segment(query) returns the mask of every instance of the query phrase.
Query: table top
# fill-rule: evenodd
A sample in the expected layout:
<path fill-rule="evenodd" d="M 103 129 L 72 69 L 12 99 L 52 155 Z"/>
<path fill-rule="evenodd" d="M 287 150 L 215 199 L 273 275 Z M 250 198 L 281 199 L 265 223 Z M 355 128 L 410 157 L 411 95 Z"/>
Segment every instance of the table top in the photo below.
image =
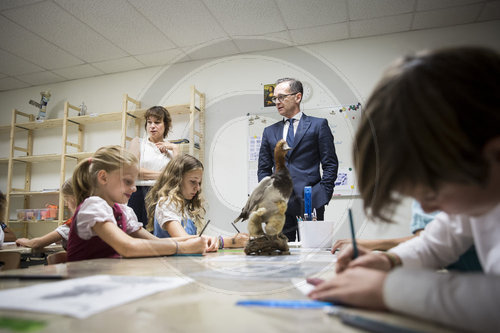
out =
<path fill-rule="evenodd" d="M 321 309 L 287 309 L 237 306 L 236 301 L 253 299 L 273 299 L 304 300 L 308 298 L 293 284 L 312 276 L 326 278 L 333 278 L 335 256 L 329 252 L 309 249 L 292 249 L 291 255 L 268 257 L 245 256 L 242 250 L 224 250 L 202 256 L 178 256 L 128 259 L 100 259 L 45 266 L 35 266 L 25 269 L 7 271 L 0 274 L 46 275 L 61 274 L 71 278 L 83 277 L 100 274 L 132 276 L 188 277 L 194 281 L 180 287 L 163 291 L 99 313 L 82 320 L 62 315 L 10 310 L 0 310 L 0 316 L 43 321 L 45 326 L 36 332 L 161 332 L 172 331 L 217 332 L 221 331 L 242 332 L 362 332 L 358 329 L 344 325 L 337 317 L 329 316 Z M 420 331 L 431 332 L 447 332 L 442 326 L 401 315 L 347 308 L 347 312 Z M 52 282 L 43 280 L 0 279 L 0 290 Z"/>
<path fill-rule="evenodd" d="M 58 252 L 63 250 L 63 249 L 62 245 L 58 244 L 52 244 L 40 249 L 34 249 L 27 247 L 22 246 L 18 246 L 13 242 L 7 242 L 9 243 L 4 243 L 0 249 L 0 252 L 17 252 L 23 254 L 34 254 L 43 253 L 48 254 Z"/>

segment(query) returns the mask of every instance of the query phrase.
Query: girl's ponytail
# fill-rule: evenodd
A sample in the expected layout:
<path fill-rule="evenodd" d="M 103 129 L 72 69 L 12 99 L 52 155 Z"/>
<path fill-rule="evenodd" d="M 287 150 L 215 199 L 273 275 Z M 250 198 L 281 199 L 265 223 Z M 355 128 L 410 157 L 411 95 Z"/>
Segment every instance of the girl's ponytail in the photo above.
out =
<path fill-rule="evenodd" d="M 73 184 L 73 188 L 77 206 L 83 202 L 89 196 L 93 195 L 95 187 L 97 186 L 97 180 L 99 171 L 103 170 L 109 173 L 122 167 L 125 165 L 137 165 L 138 161 L 135 155 L 125 150 L 120 146 L 106 146 L 97 150 L 92 157 L 82 161 L 77 165 L 74 171 L 72 180 Z"/>
<path fill-rule="evenodd" d="M 81 204 L 87 197 L 91 196 L 92 192 L 92 179 L 90 170 L 92 162 L 91 157 L 80 162 L 76 167 L 73 174 L 72 183 L 74 194 L 76 201 L 77 206 Z"/>

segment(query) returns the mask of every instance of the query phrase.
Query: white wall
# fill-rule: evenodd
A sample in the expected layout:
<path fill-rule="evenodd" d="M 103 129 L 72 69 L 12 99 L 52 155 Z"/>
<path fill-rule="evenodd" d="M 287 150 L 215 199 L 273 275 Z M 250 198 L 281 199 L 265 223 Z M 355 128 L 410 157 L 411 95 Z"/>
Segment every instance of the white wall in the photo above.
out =
<path fill-rule="evenodd" d="M 115 112 L 121 110 L 123 93 L 142 100 L 144 108 L 156 104 L 170 105 L 188 102 L 189 92 L 188 87 L 193 84 L 207 95 L 207 142 L 205 166 L 205 192 L 208 204 L 208 214 L 212 221 L 212 232 L 233 233 L 229 222 L 236 216 L 246 200 L 247 174 L 248 164 L 245 159 L 248 127 L 246 113 L 276 116 L 276 109 L 262 107 L 262 84 L 272 83 L 279 77 L 291 75 L 307 82 L 312 88 L 312 97 L 303 103 L 304 111 L 352 103 L 356 101 L 364 102 L 386 66 L 394 59 L 404 53 L 425 48 L 467 44 L 484 45 L 500 49 L 500 41 L 496 34 L 500 29 L 500 20 L 485 23 L 440 29 L 427 30 L 309 45 L 305 47 L 280 49 L 224 58 L 177 64 L 166 68 L 154 68 L 10 91 L 0 93 L 0 125 L 10 124 L 12 108 L 33 114 L 37 110 L 27 103 L 30 99 L 39 100 L 39 91 L 50 89 L 52 94 L 48 107 L 48 118 L 61 117 L 64 100 L 78 106 L 83 100 L 91 113 Z M 346 237 L 346 208 L 353 207 L 355 220 L 359 236 L 366 238 L 375 237 L 394 237 L 408 234 L 409 212 L 409 201 L 401 206 L 395 217 L 398 223 L 390 226 L 366 223 L 358 199 L 336 199 L 327 208 L 326 219 L 338 221 L 338 237 Z M 102 144 L 119 144 L 119 124 L 90 125 L 85 140 L 85 150 L 94 150 Z M 61 152 L 60 133 L 56 130 L 36 132 L 35 147 L 36 154 Z M 38 165 L 33 181 L 33 188 L 58 187 L 58 173 L 52 173 L 54 166 Z M 180 118 L 175 125 L 171 138 L 185 137 L 187 133 L 186 123 Z M 0 132 L 0 157 L 8 156 L 8 132 Z M 0 165 L 0 190 L 6 191 L 6 163 Z M 18 171 L 15 182 L 23 182 L 23 176 Z M 343 163 L 349 163 L 349 157 L 343 156 Z M 343 138 L 348 142 L 352 138 Z"/>

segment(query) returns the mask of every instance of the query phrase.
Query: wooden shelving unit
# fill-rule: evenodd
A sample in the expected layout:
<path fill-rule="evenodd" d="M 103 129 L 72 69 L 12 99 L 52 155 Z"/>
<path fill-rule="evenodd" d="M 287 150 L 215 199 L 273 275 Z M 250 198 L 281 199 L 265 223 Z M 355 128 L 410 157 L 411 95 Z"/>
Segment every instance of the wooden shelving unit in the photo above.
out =
<path fill-rule="evenodd" d="M 61 192 L 61 187 L 65 180 L 67 161 L 71 159 L 78 161 L 91 156 L 94 152 L 84 151 L 83 140 L 85 129 L 85 125 L 90 124 L 117 121 L 121 121 L 121 146 L 126 147 L 127 142 L 134 138 L 127 135 L 128 121 L 134 121 L 134 136 L 140 136 L 141 128 L 143 124 L 143 116 L 147 109 L 141 109 L 141 102 L 134 99 L 125 94 L 123 101 L 123 107 L 121 112 L 105 113 L 79 116 L 80 108 L 65 102 L 63 119 L 49 119 L 42 122 L 34 121 L 34 116 L 16 110 L 12 110 L 12 120 L 10 126 L 0 126 L 0 131 L 10 131 L 10 149 L 8 158 L 0 158 L 0 163 L 8 163 L 7 188 L 6 196 L 7 202 L 6 214 L 4 220 L 10 223 L 24 223 L 24 236 L 27 236 L 27 227 L 32 221 L 23 221 L 9 220 L 11 204 L 11 197 L 23 196 L 23 208 L 30 208 L 30 200 L 31 196 L 48 195 L 58 195 L 58 204 L 59 210 L 57 220 L 47 220 L 52 223 L 63 221 L 64 201 Z M 197 157 L 202 161 L 204 160 L 205 140 L 204 132 L 205 124 L 205 95 L 197 90 L 192 86 L 190 92 L 190 100 L 188 104 L 165 106 L 172 116 L 189 114 L 189 143 L 181 143 L 181 151 Z M 51 162 L 60 161 L 58 190 L 52 191 L 35 191 L 31 189 L 32 166 L 36 163 Z M 61 140 L 61 153 L 37 155 L 33 154 L 34 131 L 47 129 L 60 127 L 62 131 Z M 13 169 L 15 163 L 22 163 L 26 164 L 24 188 L 12 188 Z M 21 147 L 16 145 L 15 132 L 22 132 L 26 134 L 26 146 Z M 77 137 L 76 143 L 68 141 L 68 133 L 74 131 L 76 127 Z M 15 156 L 17 152 L 23 152 L 24 156 Z M 133 105 L 133 109 L 129 111 L 129 105 Z M 67 151 L 70 146 L 73 152 Z"/>

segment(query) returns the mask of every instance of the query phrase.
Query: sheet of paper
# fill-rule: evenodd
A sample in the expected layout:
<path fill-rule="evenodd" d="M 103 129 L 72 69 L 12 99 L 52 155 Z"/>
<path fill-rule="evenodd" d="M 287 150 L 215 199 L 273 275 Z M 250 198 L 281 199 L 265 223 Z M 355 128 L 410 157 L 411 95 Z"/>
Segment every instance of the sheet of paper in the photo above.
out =
<path fill-rule="evenodd" d="M 191 282 L 189 278 L 169 277 L 127 276 L 95 275 L 83 278 L 71 279 L 59 282 L 47 283 L 21 288 L 11 289 L 0 291 L 0 309 L 5 309 L 51 313 L 73 316 L 82 319 L 97 313 L 164 290 L 176 288 Z"/>
<path fill-rule="evenodd" d="M 296 278 L 292 278 L 291 281 L 292 283 L 302 294 L 307 296 L 314 288 L 314 285 L 307 283 L 308 282 L 304 279 Z"/>
<path fill-rule="evenodd" d="M 211 262 L 289 262 L 300 263 L 305 262 L 332 263 L 336 263 L 337 255 L 332 255 L 329 251 L 313 252 L 315 251 L 307 252 L 304 251 L 299 253 L 290 249 L 291 255 L 263 256 L 252 256 L 230 255 L 219 256 L 215 257 L 207 258 L 206 261 Z"/>
<path fill-rule="evenodd" d="M 246 264 L 218 267 L 212 267 L 206 270 L 197 272 L 190 274 L 191 277 L 197 280 L 200 278 L 212 279 L 218 281 L 223 279 L 238 280 L 270 280 L 275 282 L 278 281 L 290 281 L 291 278 L 300 278 L 304 279 L 309 276 L 312 276 L 322 271 L 325 267 L 321 265 L 313 264 L 302 264 L 300 265 L 287 263 L 277 266 L 273 265 L 273 266 L 263 263 L 247 263 Z"/>
<path fill-rule="evenodd" d="M 262 138 L 261 136 L 251 136 L 253 137 L 249 137 L 248 154 L 249 152 L 248 159 L 250 161 L 258 161 L 259 154 Z"/>

